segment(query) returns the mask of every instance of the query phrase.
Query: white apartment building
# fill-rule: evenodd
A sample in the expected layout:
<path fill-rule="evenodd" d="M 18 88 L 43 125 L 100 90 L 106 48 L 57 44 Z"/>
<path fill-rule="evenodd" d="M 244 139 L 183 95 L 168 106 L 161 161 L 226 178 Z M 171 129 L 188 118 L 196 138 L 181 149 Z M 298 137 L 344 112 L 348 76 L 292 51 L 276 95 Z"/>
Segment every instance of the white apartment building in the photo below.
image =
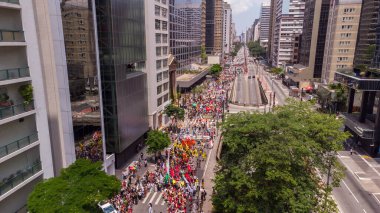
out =
<path fill-rule="evenodd" d="M 260 21 L 258 21 L 254 26 L 254 28 L 253 41 L 257 41 L 259 40 L 260 30 Z"/>
<path fill-rule="evenodd" d="M 148 93 L 148 104 L 149 124 L 152 129 L 157 129 L 165 125 L 169 122 L 169 118 L 163 114 L 163 111 L 168 104 L 170 104 L 169 89 L 169 68 L 168 64 L 169 52 L 169 11 L 168 0 L 145 0 L 145 22 L 146 44 L 146 63 L 145 72 L 147 73 Z"/>
<path fill-rule="evenodd" d="M 224 2 L 223 24 L 223 50 L 224 54 L 229 54 L 231 50 L 232 42 L 232 11 L 231 7 L 228 3 Z"/>
<path fill-rule="evenodd" d="M 270 19 L 271 11 L 271 7 L 269 2 L 265 2 L 261 4 L 260 19 L 260 26 L 259 30 L 260 32 L 259 37 L 260 45 L 264 47 L 265 48 L 267 48 L 268 44 L 269 35 Z"/>
<path fill-rule="evenodd" d="M 340 69 L 348 69 L 353 67 L 356 44 L 358 34 L 362 2 L 361 0 L 338 0 L 331 4 L 328 24 L 326 38 L 324 57 L 322 71 L 322 79 L 323 83 L 330 83 L 334 81 L 335 72 Z"/>
<path fill-rule="evenodd" d="M 13 212 L 25 210 L 27 199 L 34 186 L 43 179 L 54 176 L 51 146 L 49 132 L 45 92 L 42 69 L 42 60 L 39 48 L 37 22 L 36 18 L 37 12 L 31 0 L 14 0 L 8 1 L 0 0 L 0 7 L 0 212 Z"/>
<path fill-rule="evenodd" d="M 282 7 L 277 12 L 276 24 L 274 28 L 272 59 L 272 65 L 278 67 L 285 67 L 286 64 L 291 64 L 297 59 L 298 43 L 295 41 L 302 32 L 303 26 L 303 17 L 305 6 L 304 0 L 290 0 L 290 2 L 279 0 L 276 3 Z M 287 12 L 287 7 L 289 9 Z M 286 5 L 289 4 L 289 7 Z"/>

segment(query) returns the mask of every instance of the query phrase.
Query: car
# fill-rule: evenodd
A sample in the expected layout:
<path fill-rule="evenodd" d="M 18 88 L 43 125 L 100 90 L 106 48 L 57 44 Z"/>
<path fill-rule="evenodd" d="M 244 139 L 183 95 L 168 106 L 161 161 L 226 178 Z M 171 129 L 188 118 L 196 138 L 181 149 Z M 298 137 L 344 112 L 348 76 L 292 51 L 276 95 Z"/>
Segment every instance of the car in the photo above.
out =
<path fill-rule="evenodd" d="M 98 205 L 104 213 L 119 213 L 114 207 L 113 205 L 108 202 L 99 202 Z"/>

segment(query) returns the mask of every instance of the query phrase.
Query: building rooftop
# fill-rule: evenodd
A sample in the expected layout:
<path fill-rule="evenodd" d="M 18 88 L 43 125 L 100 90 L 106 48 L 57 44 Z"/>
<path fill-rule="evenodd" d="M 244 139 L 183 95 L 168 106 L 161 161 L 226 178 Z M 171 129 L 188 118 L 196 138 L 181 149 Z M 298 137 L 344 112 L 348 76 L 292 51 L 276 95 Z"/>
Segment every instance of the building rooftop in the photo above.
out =
<path fill-rule="evenodd" d="M 338 70 L 335 74 L 335 81 L 337 81 L 346 85 L 351 88 L 360 90 L 371 91 L 380 91 L 380 74 L 376 72 L 372 72 L 370 71 L 368 75 L 361 75 L 360 71 L 355 69 L 340 69 L 342 70 Z"/>

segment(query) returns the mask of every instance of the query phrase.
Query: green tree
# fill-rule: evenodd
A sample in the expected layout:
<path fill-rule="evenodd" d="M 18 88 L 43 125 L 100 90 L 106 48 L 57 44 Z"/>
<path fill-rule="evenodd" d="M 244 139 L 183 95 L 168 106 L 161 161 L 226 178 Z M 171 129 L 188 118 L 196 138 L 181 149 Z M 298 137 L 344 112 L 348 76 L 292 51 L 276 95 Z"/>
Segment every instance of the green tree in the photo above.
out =
<path fill-rule="evenodd" d="M 83 159 L 79 159 L 67 168 L 62 170 L 60 176 L 48 179 L 38 184 L 30 195 L 28 199 L 27 207 L 29 212 L 33 213 L 46 212 L 101 212 L 97 205 L 101 201 L 111 198 L 114 194 L 119 192 L 121 185 L 119 180 L 114 176 L 107 175 L 102 169 L 102 162 L 92 163 L 91 161 Z"/>
<path fill-rule="evenodd" d="M 212 199 L 216 212 L 333 212 L 337 209 L 330 197 L 332 187 L 336 186 L 342 178 L 343 169 L 338 163 L 335 154 L 337 150 L 341 149 L 342 143 L 350 134 L 340 131 L 342 121 L 332 116 L 313 111 L 309 103 L 290 101 L 288 105 L 275 108 L 274 112 L 263 114 L 240 113 L 232 115 L 222 124 L 223 136 L 223 146 L 221 158 L 215 180 L 215 193 Z M 333 181 L 329 184 L 322 184 L 317 175 L 318 171 L 323 176 L 329 175 Z"/>
<path fill-rule="evenodd" d="M 170 145 L 171 142 L 169 137 L 168 134 L 161 131 L 156 130 L 152 130 L 148 132 L 148 136 L 146 142 L 146 143 L 148 147 L 148 153 L 154 153 L 155 155 Z"/>
<path fill-rule="evenodd" d="M 271 69 L 271 73 L 278 75 L 282 74 L 283 73 L 283 69 L 281 68 L 274 67 Z"/>
<path fill-rule="evenodd" d="M 266 53 L 265 48 L 262 47 L 259 42 L 255 41 L 252 41 L 248 43 L 248 48 L 250 52 L 251 55 L 255 57 L 264 56 L 265 56 Z"/>
<path fill-rule="evenodd" d="M 201 47 L 201 58 L 204 63 L 207 59 L 207 56 L 205 47 L 203 44 Z"/>
<path fill-rule="evenodd" d="M 167 105 L 164 111 L 164 115 L 165 113 L 168 117 L 172 117 L 172 118 L 177 121 L 178 120 L 184 120 L 184 117 L 185 113 L 184 109 L 181 108 L 172 104 Z"/>
<path fill-rule="evenodd" d="M 219 75 L 223 68 L 222 67 L 220 64 L 215 64 L 211 66 L 210 71 L 209 73 L 214 76 L 219 76 Z"/>

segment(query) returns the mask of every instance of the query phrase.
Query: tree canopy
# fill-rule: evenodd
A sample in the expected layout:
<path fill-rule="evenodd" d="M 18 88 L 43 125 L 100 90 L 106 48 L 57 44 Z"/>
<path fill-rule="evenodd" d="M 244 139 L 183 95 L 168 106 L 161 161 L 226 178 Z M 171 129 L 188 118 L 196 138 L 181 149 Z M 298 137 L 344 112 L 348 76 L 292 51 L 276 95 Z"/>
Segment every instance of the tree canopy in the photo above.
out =
<path fill-rule="evenodd" d="M 106 200 L 120 191 L 121 183 L 115 176 L 108 176 L 102 169 L 102 163 L 100 162 L 92 163 L 91 161 L 83 159 L 79 159 L 67 168 L 62 170 L 60 176 L 48 179 L 36 185 L 33 191 L 29 196 L 27 206 L 30 213 L 49 212 L 99 212 L 100 210 L 97 205 L 100 201 Z"/>
<path fill-rule="evenodd" d="M 266 52 L 265 48 L 262 47 L 258 41 L 252 41 L 248 43 L 248 48 L 249 50 L 251 55 L 255 57 L 264 56 L 265 56 Z"/>
<path fill-rule="evenodd" d="M 278 75 L 283 73 L 283 70 L 284 69 L 275 67 L 271 69 L 271 73 Z"/>
<path fill-rule="evenodd" d="M 164 149 L 169 146 L 171 142 L 169 137 L 168 134 L 161 131 L 156 130 L 152 130 L 148 132 L 148 137 L 146 141 L 146 143 L 148 147 L 148 153 L 156 153 L 163 150 Z"/>
<path fill-rule="evenodd" d="M 210 69 L 210 73 L 211 75 L 218 76 L 222 70 L 223 69 L 221 65 L 219 64 L 214 64 Z"/>
<path fill-rule="evenodd" d="M 172 117 L 176 120 L 183 120 L 184 118 L 185 113 L 184 109 L 181 108 L 172 104 L 168 104 L 170 105 L 167 105 L 164 111 L 164 112 L 168 117 Z"/>
<path fill-rule="evenodd" d="M 343 176 L 343 169 L 338 163 L 334 153 L 341 148 L 343 141 L 348 138 L 349 134 L 339 130 L 343 122 L 332 116 L 313 111 L 309 103 L 303 102 L 290 101 L 288 105 L 275 108 L 274 112 L 264 114 L 252 113 L 241 113 L 230 115 L 222 125 L 223 135 L 223 146 L 221 158 L 215 180 L 215 193 L 212 199 L 216 212 L 294 212 L 336 212 L 336 207 L 330 195 L 333 186 L 337 185 Z M 331 185 L 322 184 L 317 174 L 326 175 L 329 170 L 333 181 Z"/>

